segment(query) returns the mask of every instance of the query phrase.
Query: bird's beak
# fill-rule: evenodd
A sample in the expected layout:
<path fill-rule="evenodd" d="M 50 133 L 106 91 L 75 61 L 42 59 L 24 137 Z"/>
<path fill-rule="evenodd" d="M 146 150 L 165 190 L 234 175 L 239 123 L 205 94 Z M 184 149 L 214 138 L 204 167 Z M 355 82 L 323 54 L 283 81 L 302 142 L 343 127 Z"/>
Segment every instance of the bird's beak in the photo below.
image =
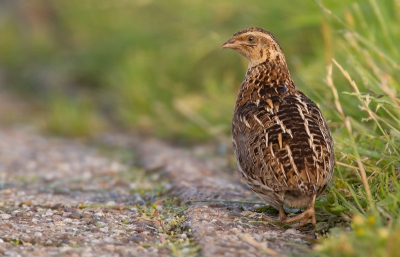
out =
<path fill-rule="evenodd" d="M 232 48 L 232 49 L 236 47 L 235 40 L 236 39 L 230 38 L 229 40 L 224 43 L 221 47 L 224 48 Z"/>

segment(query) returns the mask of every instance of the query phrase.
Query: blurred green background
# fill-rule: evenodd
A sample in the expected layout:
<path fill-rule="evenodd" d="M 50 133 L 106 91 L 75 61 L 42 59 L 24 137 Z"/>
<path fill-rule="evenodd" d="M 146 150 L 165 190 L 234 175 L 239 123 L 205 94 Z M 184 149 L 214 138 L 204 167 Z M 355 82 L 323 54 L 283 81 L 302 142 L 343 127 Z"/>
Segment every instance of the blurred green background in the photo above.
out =
<path fill-rule="evenodd" d="M 245 72 L 247 64 L 243 58 L 231 51 L 223 51 L 220 47 L 234 32 L 250 26 L 258 26 L 270 30 L 278 39 L 286 55 L 291 74 L 297 86 L 322 107 L 327 119 L 335 121 L 335 114 L 330 110 L 333 105 L 331 93 L 324 82 L 327 66 L 336 52 L 341 53 L 334 38 L 341 32 L 334 27 L 338 22 L 333 19 L 328 19 L 319 5 L 323 5 L 338 16 L 344 18 L 352 4 L 357 2 L 365 15 L 372 15 L 373 11 L 366 1 L 333 0 L 319 1 L 269 1 L 259 0 L 246 3 L 238 0 L 207 1 L 95 0 L 31 0 L 27 1 L 3 0 L 0 4 L 0 68 L 3 85 L 36 106 L 34 120 L 50 132 L 67 136 L 86 136 L 114 129 L 148 134 L 185 142 L 216 138 L 220 139 L 229 135 L 232 111 L 237 91 Z M 357 105 L 349 101 L 349 114 L 357 114 Z"/>
<path fill-rule="evenodd" d="M 326 75 L 325 70 L 336 50 L 332 32 L 335 21 L 327 21 L 317 1 L 268 1 L 260 0 L 248 2 L 233 0 L 208 1 L 94 0 L 31 0 L 27 1 L 3 0 L 0 4 L 0 74 L 3 86 L 25 97 L 26 101 L 36 104 L 40 124 L 50 132 L 68 136 L 85 136 L 113 129 L 139 132 L 173 139 L 185 142 L 202 140 L 229 134 L 232 111 L 237 91 L 247 67 L 246 61 L 235 52 L 220 49 L 221 44 L 237 31 L 252 26 L 265 27 L 276 36 L 284 50 L 293 79 L 300 89 L 326 109 L 332 106 L 331 96 L 324 82 Z M 353 2 L 363 2 L 344 0 L 328 0 L 319 2 L 342 18 Z M 334 119 L 334 115 L 328 112 L 327 119 Z"/>

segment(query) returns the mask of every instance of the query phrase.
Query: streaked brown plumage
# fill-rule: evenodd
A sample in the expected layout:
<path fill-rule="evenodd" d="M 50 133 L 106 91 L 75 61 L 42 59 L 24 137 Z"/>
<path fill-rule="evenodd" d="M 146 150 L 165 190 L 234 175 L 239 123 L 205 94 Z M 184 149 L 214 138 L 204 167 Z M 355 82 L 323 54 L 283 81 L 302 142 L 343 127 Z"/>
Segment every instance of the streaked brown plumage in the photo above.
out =
<path fill-rule="evenodd" d="M 232 139 L 238 166 L 249 187 L 269 204 L 279 210 L 279 220 L 290 223 L 300 221 L 300 227 L 311 219 L 312 225 L 316 225 L 314 206 L 315 198 L 323 192 L 333 177 L 334 163 L 333 142 L 330 131 L 317 105 L 308 98 L 305 94 L 298 90 L 291 78 L 282 50 L 274 36 L 269 32 L 260 28 L 249 28 L 236 33 L 226 42 L 221 47 L 230 48 L 245 56 L 249 61 L 248 70 L 239 90 L 235 107 L 232 125 Z M 283 205 L 300 208 L 308 205 L 308 209 L 296 217 L 287 220 Z"/>

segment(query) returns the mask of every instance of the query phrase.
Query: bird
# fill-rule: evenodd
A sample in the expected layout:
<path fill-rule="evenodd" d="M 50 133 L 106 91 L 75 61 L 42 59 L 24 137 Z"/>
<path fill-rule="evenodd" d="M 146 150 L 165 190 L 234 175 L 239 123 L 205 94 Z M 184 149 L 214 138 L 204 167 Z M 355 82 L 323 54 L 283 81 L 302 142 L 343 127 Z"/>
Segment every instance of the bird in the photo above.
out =
<path fill-rule="evenodd" d="M 316 227 L 315 207 L 316 197 L 322 194 L 328 186 L 332 179 L 334 171 L 334 144 L 330 130 L 319 108 L 315 103 L 296 87 L 290 75 L 284 54 L 281 47 L 273 34 L 262 28 L 252 27 L 237 32 L 223 44 L 222 48 L 233 49 L 248 59 L 248 68 L 239 90 L 235 104 L 231 130 L 233 147 L 239 169 L 246 183 L 252 191 L 260 196 L 262 200 L 279 211 L 279 221 L 287 223 L 299 223 L 298 228 L 310 223 Z M 307 207 L 303 212 L 294 217 L 288 218 L 283 206 L 300 209 Z"/>

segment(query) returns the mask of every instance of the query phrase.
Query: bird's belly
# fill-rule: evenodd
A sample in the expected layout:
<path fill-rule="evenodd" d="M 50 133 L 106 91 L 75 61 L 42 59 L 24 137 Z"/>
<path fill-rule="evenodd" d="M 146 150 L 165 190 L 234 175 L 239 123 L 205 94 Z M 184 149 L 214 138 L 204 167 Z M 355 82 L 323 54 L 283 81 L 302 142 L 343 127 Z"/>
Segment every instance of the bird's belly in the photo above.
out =
<path fill-rule="evenodd" d="M 289 207 L 300 208 L 307 206 L 311 203 L 312 199 L 312 196 L 308 196 L 303 193 L 299 190 L 288 190 L 280 192 L 279 192 L 282 196 L 284 204 L 285 205 Z"/>

